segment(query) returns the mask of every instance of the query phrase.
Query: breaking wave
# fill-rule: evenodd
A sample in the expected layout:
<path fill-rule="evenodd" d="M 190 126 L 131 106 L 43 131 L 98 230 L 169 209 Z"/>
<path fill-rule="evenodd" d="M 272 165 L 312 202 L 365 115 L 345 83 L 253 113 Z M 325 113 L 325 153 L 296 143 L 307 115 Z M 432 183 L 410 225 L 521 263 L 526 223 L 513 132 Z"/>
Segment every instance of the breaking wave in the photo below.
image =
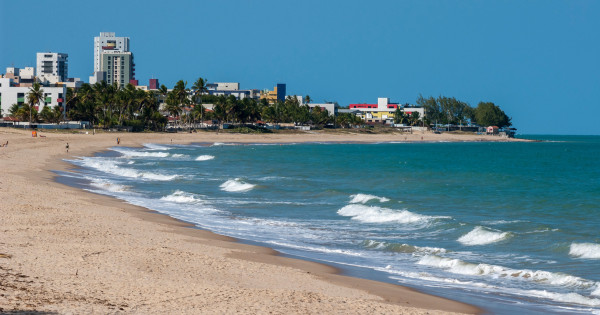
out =
<path fill-rule="evenodd" d="M 220 185 L 220 187 L 223 191 L 234 192 L 243 192 L 248 191 L 254 188 L 256 186 L 253 184 L 247 183 L 238 178 L 231 180 L 229 180 Z"/>
<path fill-rule="evenodd" d="M 144 144 L 144 148 L 145 147 L 150 150 L 170 150 L 171 148 L 166 146 L 160 145 L 159 144 L 147 143 L 148 144 Z"/>
<path fill-rule="evenodd" d="M 102 172 L 124 177 L 143 179 L 149 180 L 164 181 L 169 181 L 179 177 L 178 175 L 165 175 L 156 173 L 139 171 L 132 169 L 119 167 L 119 163 L 115 161 L 110 160 L 106 160 L 95 158 L 86 158 L 80 161 L 80 163 L 83 166 L 91 168 L 98 170 Z"/>
<path fill-rule="evenodd" d="M 214 159 L 215 157 L 211 155 L 201 155 L 199 156 L 194 160 L 199 161 L 205 161 Z"/>
<path fill-rule="evenodd" d="M 92 178 L 91 181 L 90 185 L 97 188 L 108 191 L 113 192 L 123 192 L 128 190 L 129 186 L 117 184 L 107 180 L 96 178 Z"/>
<path fill-rule="evenodd" d="M 157 157 L 161 158 L 169 156 L 169 153 L 165 152 L 148 152 L 129 149 L 121 148 L 111 148 L 111 150 L 121 153 L 123 156 L 128 157 Z"/>
<path fill-rule="evenodd" d="M 462 236 L 457 240 L 462 244 L 471 246 L 474 245 L 484 245 L 494 243 L 505 239 L 511 235 L 507 232 L 498 232 L 487 230 L 480 226 L 478 226 L 470 232 Z"/>
<path fill-rule="evenodd" d="M 422 257 L 417 264 L 431 266 L 443 269 L 449 272 L 464 275 L 487 276 L 498 278 L 533 281 L 534 282 L 566 287 L 570 287 L 584 289 L 590 289 L 598 284 L 593 281 L 570 275 L 561 273 L 556 273 L 539 270 L 535 271 L 529 270 L 519 270 L 506 268 L 501 266 L 486 264 L 478 264 L 466 262 L 461 260 L 442 257 L 435 255 L 429 255 Z"/>
<path fill-rule="evenodd" d="M 442 248 L 430 247 L 423 247 L 406 244 L 391 243 L 372 240 L 365 240 L 362 244 L 365 248 L 372 249 L 377 249 L 387 251 L 402 253 L 427 253 L 431 254 L 442 253 L 446 253 L 446 249 Z"/>
<path fill-rule="evenodd" d="M 590 259 L 600 259 L 600 244 L 590 243 L 571 243 L 569 254 L 574 257 Z"/>
<path fill-rule="evenodd" d="M 174 193 L 167 196 L 162 197 L 161 200 L 174 202 L 179 203 L 195 203 L 202 202 L 202 200 L 196 198 L 193 194 L 178 190 L 174 192 Z"/>
<path fill-rule="evenodd" d="M 388 222 L 411 223 L 425 223 L 431 220 L 439 218 L 450 218 L 448 217 L 439 217 L 422 215 L 413 213 L 407 210 L 395 210 L 381 207 L 371 206 L 367 206 L 360 204 L 352 204 L 343 207 L 337 211 L 338 215 L 351 217 L 355 220 L 366 223 L 384 223 Z"/>
<path fill-rule="evenodd" d="M 389 199 L 384 197 L 380 197 L 372 195 L 366 194 L 354 194 L 356 195 L 352 195 L 349 197 L 354 198 L 349 202 L 352 203 L 360 203 L 364 204 L 371 200 L 377 200 L 380 202 L 385 202 L 389 201 Z"/>
<path fill-rule="evenodd" d="M 590 298 L 577 293 L 561 293 L 551 292 L 543 290 L 529 290 L 522 292 L 528 295 L 549 299 L 560 302 L 567 303 L 574 303 L 582 305 L 590 306 L 595 307 L 600 306 L 600 299 Z M 593 314 L 598 314 L 596 313 L 590 313 Z"/>

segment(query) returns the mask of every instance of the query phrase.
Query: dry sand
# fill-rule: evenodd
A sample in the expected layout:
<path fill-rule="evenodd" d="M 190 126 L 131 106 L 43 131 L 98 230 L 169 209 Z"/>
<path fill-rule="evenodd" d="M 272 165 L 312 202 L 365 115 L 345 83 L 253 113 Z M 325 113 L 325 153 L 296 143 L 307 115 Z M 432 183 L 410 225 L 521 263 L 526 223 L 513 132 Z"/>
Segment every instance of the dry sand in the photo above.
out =
<path fill-rule="evenodd" d="M 121 138 L 121 146 L 138 146 L 144 143 L 245 142 L 354 141 L 360 142 L 401 141 L 464 141 L 494 141 L 500 138 L 473 135 L 423 134 L 372 134 L 326 133 L 242 135 L 210 132 L 170 134 L 144 133 L 98 133 L 94 134 L 38 132 L 42 137 L 32 138 L 29 131 L 0 128 L 0 143 L 8 142 L 8 147 L 0 147 L 0 312 L 26 311 L 72 313 L 268 313 L 278 314 L 301 313 L 425 314 L 453 312 L 478 313 L 479 309 L 465 304 L 425 294 L 400 286 L 337 275 L 334 268 L 320 264 L 278 256 L 276 252 L 268 248 L 241 244 L 230 238 L 193 228 L 183 222 L 105 196 L 101 196 L 54 182 L 52 170 L 65 170 L 70 166 L 61 159 L 88 155 L 115 145 L 117 136 Z M 68 142 L 70 149 L 68 154 L 65 147 Z"/>

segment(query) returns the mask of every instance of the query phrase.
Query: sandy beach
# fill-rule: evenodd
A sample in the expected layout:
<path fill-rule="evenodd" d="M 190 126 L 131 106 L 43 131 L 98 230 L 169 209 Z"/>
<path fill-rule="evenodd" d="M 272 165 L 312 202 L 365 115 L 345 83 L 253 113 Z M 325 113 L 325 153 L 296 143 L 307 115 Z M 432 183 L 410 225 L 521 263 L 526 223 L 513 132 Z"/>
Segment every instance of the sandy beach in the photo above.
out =
<path fill-rule="evenodd" d="M 445 141 L 508 141 L 502 138 L 489 136 L 422 133 L 408 134 L 359 134 L 344 132 L 279 133 L 250 135 L 208 132 L 171 134 L 163 133 L 70 133 L 38 132 L 38 137 L 33 138 L 30 131 L 0 128 L 0 143 L 9 145 L 0 150 L 0 312 L 114 313 L 201 313 L 346 314 L 415 314 L 480 313 L 478 308 L 458 302 L 425 294 L 400 286 L 338 275 L 336 269 L 322 264 L 282 257 L 269 248 L 241 244 L 234 239 L 190 227 L 187 223 L 107 197 L 55 183 L 53 170 L 67 170 L 70 165 L 61 159 L 90 155 L 115 145 L 118 136 L 122 146 L 139 146 L 145 143 L 163 143 L 184 144 L 196 142 L 280 143 L 321 141 L 328 142 Z"/>

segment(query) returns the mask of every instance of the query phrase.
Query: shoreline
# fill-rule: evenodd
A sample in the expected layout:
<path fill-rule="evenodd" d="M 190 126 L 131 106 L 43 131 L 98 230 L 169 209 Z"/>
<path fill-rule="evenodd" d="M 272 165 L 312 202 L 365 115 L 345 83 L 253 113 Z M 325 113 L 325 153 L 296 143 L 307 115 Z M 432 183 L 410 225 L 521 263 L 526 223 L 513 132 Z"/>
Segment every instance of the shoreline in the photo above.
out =
<path fill-rule="evenodd" d="M 0 160 L 11 169 L 1 181 L 0 195 L 9 210 L 0 214 L 4 237 L 0 237 L 1 253 L 11 258 L 0 258 L 0 270 L 4 275 L 6 289 L 0 289 L 0 311 L 25 310 L 69 312 L 73 311 L 98 312 L 228 311 L 255 312 L 289 312 L 291 306 L 298 312 L 409 313 L 426 313 L 435 310 L 468 313 L 482 313 L 481 309 L 462 303 L 426 294 L 399 285 L 339 275 L 337 268 L 320 263 L 285 257 L 271 248 L 245 244 L 235 239 L 197 228 L 193 225 L 146 208 L 135 206 L 115 198 L 90 192 L 56 182 L 54 170 L 68 171 L 70 165 L 61 159 L 75 155 L 89 156 L 115 145 L 114 140 L 119 135 L 122 146 L 138 146 L 144 143 L 180 144 L 199 142 L 283 143 L 308 142 L 305 135 L 292 134 L 291 139 L 276 134 L 265 141 L 264 135 L 206 134 L 70 134 L 44 132 L 45 138 L 31 138 L 28 131 L 14 130 L 9 133 L 0 129 L 0 140 L 10 139 L 9 147 L 0 149 Z M 188 275 L 196 275 L 190 268 L 199 267 L 212 268 L 216 261 L 229 267 L 214 269 L 206 275 L 218 276 L 207 284 L 193 283 L 214 294 L 213 283 L 227 286 L 228 305 L 220 305 L 220 299 L 203 294 L 190 296 L 199 291 L 180 288 L 167 278 L 189 279 Z M 185 266 L 177 268 L 161 266 L 165 272 L 152 271 L 162 265 L 146 251 L 157 251 L 165 242 L 175 246 L 175 253 L 201 257 L 204 250 L 219 252 L 205 260 L 212 260 L 208 267 L 204 259 L 190 263 L 179 255 L 168 263 Z M 57 227 L 71 229 L 74 234 L 96 233 L 102 237 L 91 238 L 99 242 L 108 237 L 109 241 L 99 252 L 96 244 L 54 244 L 61 236 L 46 235 Z M 107 284 L 95 278 L 112 278 L 115 265 L 103 260 L 87 262 L 88 258 L 104 255 L 112 250 L 124 254 L 116 268 L 129 268 L 125 273 L 111 279 L 116 282 Z M 98 223 L 121 235 L 118 242 L 110 242 L 111 233 L 105 234 L 85 224 Z M 49 247 L 62 254 L 62 258 L 54 256 L 56 261 L 41 263 L 37 260 Z M 41 164 L 24 161 L 29 152 L 45 159 Z M 172 306 L 171 296 L 187 296 L 183 305 Z M 32 187 L 45 189 L 43 198 L 28 194 Z M 86 205 L 107 212 L 99 214 L 97 209 L 75 210 L 68 207 Z M 55 193 L 71 195 L 73 199 L 67 203 L 56 197 Z M 150 289 L 166 291 L 162 299 L 146 291 Z M 144 260 L 143 269 L 139 265 L 127 266 L 127 260 Z M 149 283 L 136 281 L 140 275 L 155 279 Z M 136 282 L 143 289 L 133 290 L 127 280 Z M 382 137 L 373 138 L 367 135 L 367 143 L 380 142 Z M 31 279 L 26 288 L 20 285 L 20 278 Z M 69 156 L 64 151 L 64 142 L 71 142 Z M 52 222 L 44 229 L 37 226 L 44 220 Z M 139 246 L 118 246 L 123 240 Z M 66 217 L 76 226 L 61 225 Z M 199 307 L 209 302 L 216 302 L 220 306 Z M 69 264 L 77 270 L 67 272 L 64 267 Z M 137 232 L 135 236 L 127 230 L 134 226 Z M 83 290 L 93 294 L 72 295 Z M 124 255 L 127 251 L 136 251 L 135 255 Z M 244 298 L 231 298 L 245 292 Z M 258 301 L 260 306 L 246 307 Z M 75 238 L 72 243 L 81 243 L 81 239 Z M 239 274 L 240 269 L 253 272 Z M 265 278 L 253 277 L 254 272 Z M 49 207 L 51 214 L 44 213 Z M 16 187 L 8 187 L 9 182 Z"/>

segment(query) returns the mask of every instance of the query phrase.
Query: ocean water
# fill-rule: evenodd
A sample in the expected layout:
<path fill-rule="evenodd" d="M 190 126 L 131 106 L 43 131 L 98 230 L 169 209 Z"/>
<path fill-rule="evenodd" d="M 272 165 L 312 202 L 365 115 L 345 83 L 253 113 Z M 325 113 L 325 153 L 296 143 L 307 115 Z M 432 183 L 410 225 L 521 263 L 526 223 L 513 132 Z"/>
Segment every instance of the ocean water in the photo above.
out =
<path fill-rule="evenodd" d="M 274 248 L 287 255 L 334 264 L 349 274 L 409 286 L 426 292 L 477 305 L 494 314 L 600 313 L 600 136 L 530 136 L 542 142 L 514 143 L 479 143 L 271 144 L 200 143 L 193 145 L 166 145 L 146 144 L 143 148 L 116 147 L 92 157 L 79 157 L 68 161 L 79 167 L 76 172 L 60 172 L 60 180 L 97 193 L 109 195 L 193 223 L 201 228 Z"/>

